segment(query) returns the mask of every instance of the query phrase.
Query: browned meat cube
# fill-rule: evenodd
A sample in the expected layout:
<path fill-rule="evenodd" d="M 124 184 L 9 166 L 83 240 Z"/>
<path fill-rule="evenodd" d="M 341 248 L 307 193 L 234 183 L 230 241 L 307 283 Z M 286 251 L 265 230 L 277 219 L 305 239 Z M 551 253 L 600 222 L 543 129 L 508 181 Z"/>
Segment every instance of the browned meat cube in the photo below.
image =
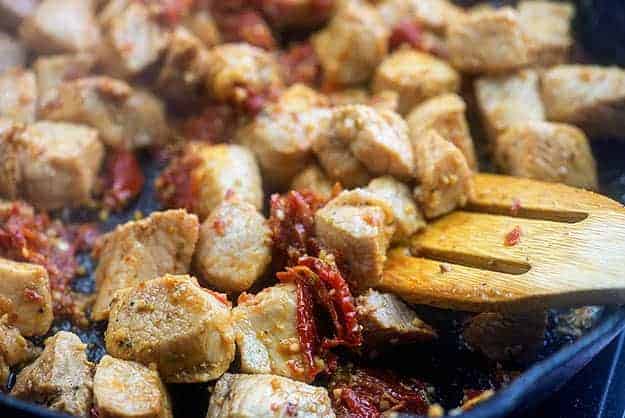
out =
<path fill-rule="evenodd" d="M 425 228 L 425 222 L 421 213 L 415 202 L 408 186 L 401 182 L 390 176 L 385 176 L 373 179 L 365 189 L 386 202 L 392 210 L 396 224 L 396 229 L 392 239 L 393 243 L 406 240 L 419 230 Z"/>
<path fill-rule="evenodd" d="M 42 53 L 81 52 L 94 51 L 101 41 L 100 29 L 95 20 L 93 2 L 89 0 L 43 0 L 38 6 L 35 11 L 24 20 L 19 29 L 20 35 L 25 44 L 36 51 Z"/>
<path fill-rule="evenodd" d="M 528 43 L 519 20 L 518 13 L 513 9 L 506 7 L 495 10 L 484 10 L 471 13 L 465 17 L 451 22 L 447 29 L 447 43 L 450 60 L 453 66 L 463 72 L 476 73 L 498 73 L 511 71 L 526 65 L 529 61 Z"/>
<path fill-rule="evenodd" d="M 117 359 L 106 354 L 100 361 L 96 368 L 93 385 L 94 399 L 94 405 L 97 410 L 99 418 L 172 418 L 171 402 L 166 388 L 160 378 L 157 371 L 138 363 Z"/>
<path fill-rule="evenodd" d="M 271 231 L 262 215 L 250 203 L 225 201 L 215 208 L 201 226 L 198 245 L 194 258 L 195 269 L 199 274 L 201 279 L 210 286 L 227 293 L 237 293 L 249 289 L 252 285 L 265 271 L 271 261 L 272 242 Z"/>
<path fill-rule="evenodd" d="M 201 41 L 186 29 L 179 26 L 172 34 L 167 50 L 164 63 L 158 78 L 157 85 L 159 92 L 180 103 L 184 103 L 198 98 L 202 91 L 209 63 L 209 52 Z"/>
<path fill-rule="evenodd" d="M 461 150 L 465 157 L 469 166 L 473 170 L 477 170 L 477 161 L 475 149 L 469 128 L 465 115 L 466 105 L 463 99 L 459 96 L 455 94 L 444 94 L 425 101 L 415 108 L 407 115 L 406 120 L 410 131 L 411 143 L 419 142 L 421 136 L 426 134 L 428 130 L 432 129 L 448 141 L 454 144 Z"/>
<path fill-rule="evenodd" d="M 229 196 L 251 204 L 259 210 L 263 207 L 263 194 L 262 183 L 258 164 L 252 152 L 244 146 L 224 144 L 212 145 L 193 143 L 187 147 L 187 154 L 197 156 L 202 162 L 190 173 L 194 183 L 198 185 L 198 204 L 194 211 L 202 220 L 209 216 L 212 210 Z"/>
<path fill-rule="evenodd" d="M 559 182 L 576 187 L 591 189 L 597 189 L 598 185 L 596 164 L 586 135 L 579 129 L 573 126 L 559 123 L 539 122 L 527 122 L 513 125 L 497 138 L 495 150 L 495 160 L 504 173 L 515 176 L 553 182 Z"/>
<path fill-rule="evenodd" d="M 349 266 L 351 284 L 354 289 L 363 290 L 373 286 L 380 279 L 386 258 L 386 250 L 395 231 L 395 221 L 392 209 L 388 203 L 371 193 L 361 189 L 343 192 L 315 213 L 315 232 L 320 241 L 331 251 L 341 254 L 344 260 Z"/>
<path fill-rule="evenodd" d="M 140 73 L 156 62 L 167 46 L 169 40 L 169 36 L 166 30 L 160 26 L 145 4 L 133 1 L 117 13 L 111 15 L 109 19 L 104 19 L 100 15 L 100 20 L 103 25 L 103 42 L 100 46 L 99 51 L 100 59 L 102 64 L 108 72 L 115 76 L 122 77 L 130 77 Z"/>
<path fill-rule="evenodd" d="M 299 343 L 297 327 L 297 301 L 296 288 L 294 284 L 280 284 L 264 289 L 256 295 L 243 294 L 239 299 L 239 305 L 233 309 L 233 317 L 241 372 L 255 374 L 273 374 L 303 381 L 311 381 L 311 373 Z"/>
<path fill-rule="evenodd" d="M 106 349 L 112 356 L 145 364 L 155 363 L 162 379 L 168 383 L 184 383 L 205 382 L 219 378 L 229 367 L 234 358 L 235 345 L 230 304 L 223 295 L 201 288 L 195 279 L 189 276 L 175 275 L 166 275 L 160 278 L 142 282 L 134 288 L 119 291 L 112 305 L 109 322 L 105 337 Z"/>
<path fill-rule="evenodd" d="M 40 209 L 55 209 L 66 206 L 78 206 L 91 200 L 92 189 L 103 157 L 104 149 L 98 138 L 97 132 L 90 128 L 79 125 L 41 121 L 14 131 L 12 135 L 0 135 L 0 150 L 3 154 L 0 173 L 0 191 L 9 192 L 9 198 L 21 197 Z M 11 190 L 17 195 L 11 195 Z"/>
<path fill-rule="evenodd" d="M 264 181 L 273 189 L 284 190 L 290 183 L 294 176 L 302 171 L 313 158 L 312 143 L 319 134 L 325 130 L 331 114 L 330 110 L 322 107 L 327 104 L 325 98 L 304 85 L 297 84 L 292 86 L 284 93 L 276 104 L 267 106 L 254 118 L 252 122 L 237 132 L 237 141 L 252 150 L 258 159 Z"/>
<path fill-rule="evenodd" d="M 187 16 L 182 24 L 198 38 L 201 40 L 205 47 L 214 47 L 222 42 L 220 34 L 214 18 L 208 10 L 201 9 L 195 11 Z"/>
<path fill-rule="evenodd" d="M 314 0 L 266 0 L 261 3 L 262 10 L 269 20 L 272 25 L 280 29 L 291 29 L 298 30 L 315 28 L 326 21 L 331 15 L 334 10 L 334 4 L 338 2 L 335 0 L 324 1 Z"/>
<path fill-rule="evenodd" d="M 33 65 L 36 77 L 38 90 L 40 98 L 39 100 L 40 106 L 53 101 L 56 96 L 55 89 L 63 82 L 87 76 L 93 68 L 95 64 L 95 57 L 88 53 L 81 53 L 77 54 L 66 54 L 47 56 L 42 56 L 36 59 Z"/>
<path fill-rule="evenodd" d="M 29 263 L 16 262 L 4 258 L 0 258 L 0 299 L 0 316 L 8 314 L 8 325 L 16 326 L 24 336 L 35 336 L 45 334 L 49 329 L 53 320 L 53 313 L 50 286 L 47 271 L 41 266 Z"/>
<path fill-rule="evenodd" d="M 382 293 L 371 289 L 356 299 L 359 324 L 363 326 L 364 339 L 368 346 L 383 348 L 389 344 L 393 345 L 418 341 L 430 341 L 438 336 L 431 326 L 421 320 L 411 308 L 395 295 L 388 293 Z"/>
<path fill-rule="evenodd" d="M 51 409 L 82 417 L 88 416 L 92 405 L 93 371 L 93 366 L 87 359 L 85 352 L 86 347 L 76 335 L 69 332 L 61 331 L 45 341 L 45 349 L 39 358 L 21 371 L 10 394 L 18 398 L 42 404 Z"/>
<path fill-rule="evenodd" d="M 20 144 L 15 140 L 16 136 L 23 131 L 24 125 L 8 119 L 0 118 L 0 197 L 2 197 L 14 200 L 19 198 L 21 190 L 22 173 L 20 159 Z M 3 202 L 0 198 L 0 209 Z"/>
<path fill-rule="evenodd" d="M 35 77 L 33 71 L 26 71 L 20 68 L 14 68 L 0 74 L 0 90 L 2 93 L 0 96 L 0 117 L 7 118 L 17 122 L 27 123 L 31 123 L 35 121 L 36 108 L 38 95 L 37 87 Z"/>
<path fill-rule="evenodd" d="M 363 1 L 350 1 L 341 3 L 339 9 L 326 27 L 311 38 L 313 46 L 321 64 L 325 81 L 331 85 L 351 85 L 368 81 L 377 66 L 383 59 L 387 52 L 387 43 L 389 32 L 376 9 L 372 6 Z"/>
<path fill-rule="evenodd" d="M 21 365 L 35 358 L 38 354 L 38 350 L 33 346 L 31 342 L 24 338 L 18 329 L 9 325 L 8 315 L 0 316 L 0 391 L 4 389 L 7 385 L 10 371 L 10 367 Z"/>
<path fill-rule="evenodd" d="M 434 218 L 447 213 L 457 208 L 465 205 L 473 190 L 472 172 L 467 163 L 466 159 L 460 150 L 453 144 L 447 141 L 433 130 L 422 136 L 420 141 L 414 144 L 415 153 L 418 157 L 416 163 L 416 178 L 419 185 L 414 189 L 415 197 L 424 213 L 426 218 Z"/>
<path fill-rule="evenodd" d="M 313 148 L 321 164 L 331 179 L 339 181 L 346 187 L 363 186 L 369 179 L 371 174 L 383 175 L 387 174 L 406 179 L 412 176 L 414 168 L 413 154 L 408 136 L 408 129 L 404 120 L 396 113 L 386 110 L 377 111 L 371 107 L 360 105 L 347 105 L 333 109 L 329 127 L 319 134 L 313 144 Z"/>
<path fill-rule="evenodd" d="M 415 21 L 422 27 L 426 29 L 437 33 L 442 34 L 451 21 L 458 19 L 463 16 L 463 11 L 448 0 L 384 0 L 378 3 L 377 8 L 386 25 L 391 28 L 403 21 Z"/>
<path fill-rule="evenodd" d="M 172 210 L 163 212 L 155 212 L 145 219 L 130 222 L 119 226 L 112 232 L 103 237 L 97 246 L 95 255 L 100 259 L 95 274 L 97 293 L 91 316 L 98 321 L 108 318 L 110 304 L 118 290 L 133 287 L 147 280 L 154 279 L 167 273 L 182 274 L 188 272 L 198 237 L 199 224 L 197 217 L 182 210 Z"/>
<path fill-rule="evenodd" d="M 26 63 L 26 56 L 27 52 L 24 46 L 16 39 L 6 33 L 0 32 L 0 73 L 3 73 L 11 68 L 17 68 L 24 67 Z M 0 0 L 0 9 L 2 1 Z"/>
<path fill-rule="evenodd" d="M 217 46 L 210 50 L 210 61 L 206 84 L 211 94 L 216 100 L 238 104 L 242 104 L 254 94 L 266 94 L 282 85 L 281 71 L 275 56 L 266 51 L 245 43 L 230 43 Z"/>
<path fill-rule="evenodd" d="M 545 121 L 545 112 L 540 94 L 539 80 L 537 72 L 533 70 L 522 70 L 512 74 L 500 76 L 482 77 L 476 80 L 474 85 L 476 98 L 486 132 L 491 142 L 495 142 L 497 136 L 510 126 L 516 123 L 530 121 Z"/>
<path fill-rule="evenodd" d="M 508 315 L 487 312 L 474 316 L 465 327 L 463 334 L 465 341 L 472 347 L 478 350 L 491 359 L 497 361 L 503 361 L 522 358 L 530 355 L 542 343 L 546 327 L 546 314 L 542 312 Z"/>
<path fill-rule="evenodd" d="M 225 374 L 217 383 L 212 394 L 206 418 L 252 418 L 256 417 L 279 418 L 293 416 L 305 418 L 336 418 L 326 389 L 291 380 L 286 378 L 267 374 L 259 375 Z"/>
<path fill-rule="evenodd" d="M 102 141 L 113 148 L 131 149 L 163 144 L 168 140 L 169 136 L 164 107 L 160 100 L 147 91 L 134 89 L 121 80 L 98 76 L 63 82 L 46 97 L 46 101 L 40 105 L 39 116 L 44 119 L 82 123 L 93 127 L 99 131 Z"/>
<path fill-rule="evenodd" d="M 4 28 L 9 29 L 12 31 L 18 27 L 25 18 L 34 13 L 41 0 L 0 0 L 0 26 Z"/>
<path fill-rule="evenodd" d="M 411 49 L 402 49 L 388 56 L 378 67 L 375 74 L 372 87 L 374 92 L 379 92 L 387 90 L 398 92 L 399 98 L 398 112 L 405 115 L 412 110 L 414 106 L 427 99 L 444 93 L 457 91 L 460 86 L 460 78 L 458 73 L 444 61 L 428 54 Z"/>
<path fill-rule="evenodd" d="M 370 94 L 368 90 L 361 88 L 348 88 L 328 93 L 328 98 L 332 106 L 337 106 L 359 104 L 367 105 L 377 110 L 388 110 L 396 112 L 399 105 L 399 93 L 389 90 L 384 90 L 374 94 Z"/>
<path fill-rule="evenodd" d="M 541 76 L 542 95 L 548 120 L 569 123 L 579 126 L 590 135 L 622 136 L 625 128 L 625 70 L 615 67 L 607 67 L 576 65 L 560 65 L 552 68 L 544 72 Z"/>
<path fill-rule="evenodd" d="M 315 164 L 313 164 L 301 171 L 293 180 L 289 189 L 300 191 L 305 190 L 309 190 L 321 197 L 325 199 L 330 199 L 332 196 L 334 183 L 330 180 L 319 166 Z"/>
<path fill-rule="evenodd" d="M 549 66 L 566 63 L 569 59 L 570 52 L 574 42 L 570 27 L 575 11 L 573 4 L 565 2 L 555 2 L 540 0 L 525 0 L 518 3 L 519 19 L 524 33 L 528 41 L 529 54 L 531 62 L 541 66 Z"/>

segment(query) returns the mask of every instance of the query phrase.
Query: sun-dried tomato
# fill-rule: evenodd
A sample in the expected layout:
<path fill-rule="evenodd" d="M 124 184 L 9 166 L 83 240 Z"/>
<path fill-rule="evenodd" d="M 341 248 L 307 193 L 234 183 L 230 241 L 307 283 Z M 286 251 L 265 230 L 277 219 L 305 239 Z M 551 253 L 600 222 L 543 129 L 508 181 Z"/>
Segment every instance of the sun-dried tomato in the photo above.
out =
<path fill-rule="evenodd" d="M 238 118 L 236 113 L 230 105 L 224 104 L 211 104 L 204 108 L 200 114 L 186 119 L 182 128 L 183 135 L 189 140 L 206 142 L 211 143 L 217 143 L 230 141 L 236 131 Z"/>
<path fill-rule="evenodd" d="M 273 241 L 273 257 L 275 270 L 280 271 L 286 266 L 294 266 L 298 264 L 300 258 L 307 255 L 318 256 L 319 252 L 319 246 L 314 233 L 314 215 L 317 210 L 325 205 L 327 201 L 322 197 L 310 191 L 291 191 L 285 195 L 273 194 L 270 199 L 270 212 L 269 225 L 272 231 Z"/>
<path fill-rule="evenodd" d="M 75 256 L 78 251 L 88 250 L 93 243 L 97 234 L 95 226 L 88 224 L 77 226 L 66 226 L 57 221 L 53 221 L 44 213 L 37 213 L 30 207 L 24 203 L 16 202 L 8 209 L 0 212 L 0 256 L 17 261 L 34 263 L 42 266 L 47 270 L 53 298 L 54 311 L 56 315 L 73 316 L 78 315 L 71 290 L 71 281 L 76 276 L 79 266 Z M 29 292 L 26 297 L 36 298 L 35 293 Z"/>
<path fill-rule="evenodd" d="M 197 205 L 199 186 L 197 179 L 193 175 L 193 170 L 201 164 L 201 159 L 198 157 L 189 153 L 185 153 L 173 159 L 170 163 L 157 179 L 156 182 L 157 195 L 159 200 L 165 207 L 172 208 L 184 208 L 193 213 Z"/>
<path fill-rule="evenodd" d="M 404 19 L 392 28 L 391 34 L 389 38 L 389 48 L 393 50 L 399 47 L 403 44 L 407 44 L 413 48 L 418 49 L 422 49 L 423 35 L 423 30 L 420 24 L 415 19 Z"/>
<path fill-rule="evenodd" d="M 141 193 L 145 180 L 142 170 L 133 152 L 125 150 L 116 150 L 108 153 L 104 175 L 104 188 L 103 203 L 106 208 L 113 210 L 121 210 L 133 199 Z"/>
<path fill-rule="evenodd" d="M 333 404 L 334 409 L 338 417 L 365 418 L 374 418 L 381 417 L 384 412 L 394 411 L 422 415 L 426 414 L 430 404 L 424 383 L 412 378 L 403 378 L 385 370 L 350 367 L 340 369 L 332 376 L 329 386 L 329 391 Z"/>
<path fill-rule="evenodd" d="M 506 234 L 504 240 L 504 244 L 507 246 L 514 246 L 516 245 L 520 242 L 522 233 L 521 229 L 519 225 L 517 225 L 510 231 Z"/>
<path fill-rule="evenodd" d="M 281 65 L 284 76 L 285 82 L 289 85 L 296 83 L 303 83 L 308 85 L 315 86 L 319 84 L 321 75 L 321 69 L 320 62 L 312 46 L 308 41 L 303 43 L 293 45 L 279 56 L 279 61 Z"/>
<path fill-rule="evenodd" d="M 362 344 L 361 328 L 358 323 L 354 299 L 346 282 L 336 267 L 317 258 L 308 256 L 300 258 L 298 265 L 276 275 L 281 282 L 293 282 L 297 285 L 298 293 L 298 332 L 299 340 L 310 369 L 312 373 L 316 373 L 314 359 L 315 354 L 325 358 L 329 350 L 338 346 L 357 348 Z M 333 326 L 333 336 L 321 338 L 317 333 L 318 328 L 315 321 L 314 312 L 315 305 L 327 313 Z"/>

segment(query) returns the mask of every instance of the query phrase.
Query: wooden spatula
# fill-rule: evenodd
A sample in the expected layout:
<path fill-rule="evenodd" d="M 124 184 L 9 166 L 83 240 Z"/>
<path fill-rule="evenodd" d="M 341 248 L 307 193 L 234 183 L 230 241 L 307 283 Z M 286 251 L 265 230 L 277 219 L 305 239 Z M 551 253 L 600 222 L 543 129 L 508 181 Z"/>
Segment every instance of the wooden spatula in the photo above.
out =
<path fill-rule="evenodd" d="M 557 307 L 625 303 L 625 208 L 618 203 L 598 194 L 561 185 L 496 175 L 478 174 L 475 181 L 476 193 L 464 210 L 451 213 L 429 224 L 425 231 L 414 238 L 412 249 L 398 248 L 390 251 L 384 274 L 378 288 L 396 294 L 411 303 L 469 311 L 503 311 L 516 312 Z"/>

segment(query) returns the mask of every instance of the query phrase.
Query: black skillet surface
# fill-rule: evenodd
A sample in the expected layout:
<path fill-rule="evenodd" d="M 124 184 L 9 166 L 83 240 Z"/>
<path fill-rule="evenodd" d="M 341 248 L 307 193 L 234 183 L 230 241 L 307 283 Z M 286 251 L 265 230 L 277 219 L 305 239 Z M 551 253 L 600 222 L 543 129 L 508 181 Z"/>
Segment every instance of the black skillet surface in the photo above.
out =
<path fill-rule="evenodd" d="M 500 417 L 535 405 L 559 388 L 583 367 L 625 327 L 625 308 L 606 310 L 595 327 L 575 342 L 550 332 L 537 362 L 527 369 L 508 386 L 500 390 L 491 400 L 464 414 L 464 418 L 487 418 Z M 404 373 L 422 377 L 439 389 L 444 385 L 445 389 L 438 392 L 437 400 L 451 406 L 457 404 L 463 387 L 475 388 L 488 387 L 491 377 L 489 367 L 480 357 L 469 352 L 457 343 L 456 332 L 453 326 L 438 345 L 407 348 L 386 365 Z M 625 3 L 621 0 L 582 0 L 579 5 L 578 31 L 585 46 L 604 62 L 625 62 Z M 625 204 L 625 143 L 617 140 L 593 140 L 593 151 L 598 162 L 602 192 Z M 173 396 L 176 418 L 204 418 L 208 398 L 207 385 L 176 385 L 170 387 Z M 153 180 L 159 168 L 145 155 L 143 167 L 147 177 L 146 187 L 138 201 L 121 215 L 109 218 L 102 226 L 102 230 L 109 230 L 117 224 L 132 219 L 135 211 L 149 213 L 159 208 L 153 197 Z M 35 405 L 17 400 L 0 393 L 0 418 L 57 418 L 66 417 Z M 78 333 L 83 341 L 89 344 L 89 357 L 96 362 L 103 355 L 102 342 L 103 324 L 97 324 L 87 330 L 75 330 L 66 322 L 57 322 L 54 331 L 66 328 Z M 87 293 L 93 292 L 93 261 L 86 255 L 83 262 L 90 274 L 75 281 L 75 290 Z M 453 314 L 437 311 L 428 313 L 432 318 L 443 317 L 447 324 L 457 324 Z M 88 220 L 94 214 L 63 214 L 69 218 Z"/>

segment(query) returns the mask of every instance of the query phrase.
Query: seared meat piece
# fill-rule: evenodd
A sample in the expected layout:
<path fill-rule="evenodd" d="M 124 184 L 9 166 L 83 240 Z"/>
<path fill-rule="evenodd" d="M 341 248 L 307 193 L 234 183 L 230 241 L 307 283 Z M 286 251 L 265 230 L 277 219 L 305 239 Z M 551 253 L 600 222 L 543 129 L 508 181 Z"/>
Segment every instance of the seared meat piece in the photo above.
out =
<path fill-rule="evenodd" d="M 266 95 L 274 89 L 281 87 L 282 81 L 280 68 L 275 57 L 268 52 L 245 43 L 230 43 L 217 46 L 210 50 L 208 75 L 205 82 L 212 96 L 219 101 L 242 104 L 249 100 L 255 95 Z"/>
<path fill-rule="evenodd" d="M 119 226 L 112 232 L 103 237 L 95 250 L 95 255 L 100 259 L 95 274 L 97 293 L 91 316 L 98 321 L 108 318 L 110 304 L 118 290 L 133 287 L 145 281 L 159 277 L 166 273 L 181 274 L 188 272 L 198 237 L 199 224 L 197 217 L 182 210 L 172 210 L 161 212 L 156 212 L 144 219 L 127 223 Z"/>
<path fill-rule="evenodd" d="M 328 178 L 321 168 L 317 165 L 313 164 L 304 169 L 296 176 L 294 178 L 289 189 L 299 191 L 306 190 L 310 190 L 319 196 L 325 199 L 329 199 L 332 195 L 333 191 L 334 183 L 328 179 Z"/>
<path fill-rule="evenodd" d="M 24 338 L 18 329 L 9 325 L 9 320 L 8 315 L 0 316 L 0 392 L 4 389 L 8 382 L 10 367 L 16 366 L 27 362 L 37 357 L 38 351 L 29 341 Z"/>
<path fill-rule="evenodd" d="M 7 29 L 13 30 L 17 28 L 25 18 L 34 13 L 41 0 L 0 0 L 0 26 Z"/>
<path fill-rule="evenodd" d="M 407 115 L 406 120 L 410 134 L 411 142 L 414 143 L 421 141 L 421 136 L 426 134 L 428 130 L 432 129 L 448 141 L 454 144 L 461 150 L 465 157 L 469 166 L 473 170 L 477 170 L 477 161 L 475 153 L 475 149 L 469 128 L 465 115 L 466 105 L 463 99 L 459 96 L 455 94 L 444 94 L 425 101 L 416 107 Z"/>
<path fill-rule="evenodd" d="M 381 276 L 386 257 L 386 250 L 395 231 L 395 221 L 392 208 L 385 200 L 378 197 L 372 193 L 361 189 L 343 192 L 315 213 L 315 232 L 322 244 L 331 251 L 341 255 L 343 262 L 347 263 L 350 273 L 350 285 L 354 288 L 363 290 L 375 284 Z"/>
<path fill-rule="evenodd" d="M 108 326 L 105 338 L 107 351 L 115 357 L 138 362 L 147 365 L 155 363 L 163 380 L 169 383 L 184 383 L 205 382 L 216 379 L 227 370 L 234 358 L 235 346 L 230 305 L 225 296 L 200 287 L 195 279 L 189 276 L 177 275 L 165 275 L 163 277 L 143 282 L 133 288 L 118 291 L 112 304 Z"/>
<path fill-rule="evenodd" d="M 377 111 L 371 107 L 360 105 L 349 105 L 335 108 L 332 112 L 329 128 L 320 133 L 313 144 L 313 148 L 325 170 L 332 179 L 340 182 L 347 187 L 361 186 L 369 180 L 369 173 L 380 175 L 388 174 L 401 178 L 411 178 L 414 168 L 414 159 L 408 136 L 408 129 L 404 120 L 397 114 L 391 111 L 383 110 Z"/>
<path fill-rule="evenodd" d="M 497 136 L 510 126 L 518 122 L 537 121 L 545 121 L 545 112 L 540 95 L 538 75 L 536 71 L 527 69 L 507 75 L 500 76 L 482 77 L 476 80 L 474 85 L 477 102 L 486 132 L 491 142 L 495 142 Z"/>
<path fill-rule="evenodd" d="M 382 293 L 372 289 L 356 299 L 359 323 L 363 326 L 364 338 L 367 345 L 382 348 L 390 343 L 391 345 L 419 341 L 428 341 L 437 337 L 436 332 L 427 324 L 421 320 L 411 308 L 395 295 L 388 293 Z"/>
<path fill-rule="evenodd" d="M 240 201 L 249 203 L 259 210 L 263 207 L 263 196 L 262 183 L 259 169 L 256 159 L 249 149 L 242 146 L 225 144 L 211 145 L 199 143 L 192 143 L 187 146 L 185 154 L 199 158 L 199 165 L 193 169 L 190 174 L 193 183 L 198 185 L 197 198 L 197 206 L 194 210 L 201 220 L 207 218 L 212 210 L 228 197 L 235 197 Z"/>
<path fill-rule="evenodd" d="M 249 289 L 252 285 L 265 271 L 271 261 L 271 231 L 262 215 L 250 204 L 245 202 L 225 201 L 215 208 L 201 226 L 198 244 L 194 259 L 195 270 L 199 273 L 202 280 L 210 286 L 227 293 L 237 293 Z"/>
<path fill-rule="evenodd" d="M 625 126 L 625 70 L 615 67 L 607 67 L 576 65 L 560 65 L 545 71 L 541 76 L 541 83 L 542 95 L 548 120 L 569 123 L 579 126 L 590 135 L 622 136 Z"/>
<path fill-rule="evenodd" d="M 20 130 L 6 121 L 2 121 L 0 130 L 7 134 L 0 134 L 0 151 L 2 158 L 0 165 L 0 190 L 11 198 L 21 197 L 40 209 L 55 209 L 67 206 L 78 206 L 89 201 L 104 152 L 96 131 L 84 126 L 64 123 L 38 122 Z"/>
<path fill-rule="evenodd" d="M 47 56 L 42 56 L 36 59 L 33 66 L 35 72 L 40 99 L 40 106 L 53 101 L 56 96 L 55 89 L 63 82 L 87 76 L 95 65 L 95 57 L 88 53 L 80 53 L 78 54 L 66 54 Z"/>
<path fill-rule="evenodd" d="M 285 378 L 266 374 L 260 375 L 226 374 L 217 383 L 212 394 L 206 418 L 252 418 L 256 417 L 277 418 L 297 417 L 306 418 L 335 418 L 326 388 L 312 386 Z"/>
<path fill-rule="evenodd" d="M 419 184 L 415 189 L 414 194 L 426 218 L 435 218 L 465 205 L 472 192 L 473 187 L 472 172 L 467 163 L 466 159 L 460 149 L 431 129 L 426 134 L 422 135 L 420 141 L 414 144 L 415 153 L 418 157 L 416 163 L 416 178 Z"/>
<path fill-rule="evenodd" d="M 302 171 L 312 158 L 312 143 L 318 135 L 326 129 L 331 113 L 329 109 L 319 108 L 327 104 L 325 98 L 306 86 L 299 84 L 294 84 L 281 97 L 277 103 L 266 107 L 257 115 L 251 123 L 238 131 L 237 136 L 237 141 L 251 149 L 258 159 L 264 180 L 273 189 L 283 190 L 289 185 L 294 176 Z"/>
<path fill-rule="evenodd" d="M 0 91 L 3 91 L 0 95 L 0 117 L 8 118 L 16 122 L 31 123 L 35 121 L 35 117 L 38 94 L 34 73 L 20 68 L 12 68 L 0 74 Z"/>
<path fill-rule="evenodd" d="M 165 61 L 158 78 L 157 85 L 159 92 L 180 103 L 185 103 L 197 98 L 202 91 L 209 62 L 209 52 L 201 41 L 186 29 L 179 26 L 172 34 L 165 57 Z"/>
<path fill-rule="evenodd" d="M 399 96 L 399 103 L 398 112 L 404 115 L 411 111 L 415 106 L 424 100 L 444 93 L 458 91 L 460 84 L 460 75 L 444 61 L 428 54 L 411 49 L 402 49 L 388 56 L 376 69 L 372 87 L 374 92 L 389 90 L 397 92 Z"/>
<path fill-rule="evenodd" d="M 525 0 L 518 3 L 519 20 L 523 31 L 527 39 L 530 61 L 535 64 L 546 67 L 567 62 L 574 42 L 570 27 L 575 11 L 573 4 L 566 2 L 555 2 L 540 0 Z"/>
<path fill-rule="evenodd" d="M 312 374 L 308 368 L 298 337 L 297 324 L 297 306 L 296 285 L 290 284 L 279 284 L 264 289 L 256 295 L 243 294 L 239 298 L 238 306 L 233 309 L 233 317 L 235 328 L 237 346 L 240 359 L 240 368 L 242 373 L 265 374 L 273 374 L 309 382 Z"/>
<path fill-rule="evenodd" d="M 195 36 L 201 40 L 205 47 L 214 47 L 222 42 L 220 34 L 214 18 L 208 10 L 201 9 L 195 11 L 186 17 L 183 24 Z"/>
<path fill-rule="evenodd" d="M 368 81 L 377 66 L 383 59 L 387 52 L 387 42 L 389 33 L 376 9 L 365 1 L 353 1 L 341 2 L 338 10 L 327 26 L 311 38 L 312 43 L 321 65 L 325 82 L 331 85 L 352 85 Z"/>
<path fill-rule="evenodd" d="M 69 332 L 60 331 L 55 335 L 45 340 L 45 350 L 37 360 L 22 370 L 18 375 L 11 394 L 20 399 L 28 400 L 42 404 L 54 410 L 82 417 L 88 417 L 92 405 L 93 371 L 93 365 L 87 359 L 85 352 L 86 347 L 76 335 Z"/>
<path fill-rule="evenodd" d="M 101 41 L 100 29 L 95 20 L 93 0 L 42 0 L 34 12 L 25 19 L 19 29 L 20 36 L 27 46 L 41 53 L 83 52 L 94 51 Z"/>
<path fill-rule="evenodd" d="M 425 227 L 425 222 L 421 213 L 415 202 L 408 186 L 401 182 L 390 176 L 386 176 L 373 179 L 365 189 L 386 202 L 390 207 L 393 213 L 396 224 L 396 229 L 391 242 L 396 242 L 405 240 L 411 237 L 417 231 Z"/>
<path fill-rule="evenodd" d="M 415 21 L 423 28 L 442 34 L 451 21 L 458 19 L 462 17 L 463 11 L 448 0 L 382 0 L 377 7 L 377 8 L 386 25 L 391 28 L 403 21 Z"/>
<path fill-rule="evenodd" d="M 478 350 L 494 361 L 521 360 L 530 355 L 542 343 L 546 327 L 546 314 L 543 312 L 509 315 L 488 312 L 479 314 L 470 319 L 463 332 L 464 340 L 472 347 Z"/>
<path fill-rule="evenodd" d="M 497 138 L 495 149 L 495 160 L 504 173 L 519 177 L 523 177 L 552 182 L 559 182 L 576 187 L 591 189 L 598 189 L 597 169 L 587 137 L 581 130 L 573 126 L 559 123 L 539 122 L 527 122 L 513 125 Z"/>
<path fill-rule="evenodd" d="M 131 149 L 163 144 L 168 140 L 168 130 L 163 103 L 157 98 L 146 90 L 135 90 L 123 81 L 99 76 L 64 82 L 46 96 L 46 101 L 41 103 L 39 114 L 40 118 L 59 121 L 66 121 L 86 124 L 98 130 L 104 143 L 115 148 Z"/>
<path fill-rule="evenodd" d="M 35 336 L 45 334 L 49 329 L 53 320 L 52 299 L 47 271 L 41 266 L 29 263 L 16 262 L 8 259 L 0 258 L 0 308 L 0 316 L 8 314 L 8 324 L 16 327 L 25 336 Z"/>
<path fill-rule="evenodd" d="M 519 20 L 518 12 L 508 7 L 495 10 L 483 10 L 474 12 L 461 19 L 450 22 L 447 31 L 447 46 L 452 65 L 461 71 L 472 73 L 499 73 L 514 70 L 528 64 L 529 60 L 528 43 Z"/>
<path fill-rule="evenodd" d="M 171 404 L 167 390 L 159 377 L 158 372 L 138 363 L 117 359 L 106 354 L 100 361 L 96 368 L 93 385 L 94 399 L 94 405 L 100 418 L 173 418 Z"/>
<path fill-rule="evenodd" d="M 120 77 L 131 77 L 144 71 L 152 64 L 156 62 L 167 46 L 169 39 L 168 33 L 156 22 L 155 16 L 151 15 L 147 6 L 141 2 L 132 1 L 118 13 L 111 13 L 108 18 L 99 17 L 103 25 L 103 41 L 99 49 L 100 62 L 110 74 Z"/>
<path fill-rule="evenodd" d="M 328 93 L 328 97 L 332 106 L 337 106 L 359 104 L 367 105 L 377 110 L 388 110 L 396 112 L 399 105 L 399 93 L 389 90 L 384 90 L 374 94 L 370 94 L 368 90 L 360 88 L 348 88 Z"/>
<path fill-rule="evenodd" d="M 20 67 L 24 67 L 26 62 L 26 56 L 27 52 L 23 45 L 16 39 L 6 33 L 0 32 L 0 74 L 11 68 Z M 2 1 L 0 0 L 0 9 L 1 7 Z M 2 13 L 0 10 L 0 16 Z"/>
<path fill-rule="evenodd" d="M 260 3 L 264 14 L 266 15 L 272 25 L 280 29 L 291 29 L 300 30 L 313 28 L 325 22 L 334 10 L 334 5 L 339 2 L 335 0 L 267 0 Z"/>

